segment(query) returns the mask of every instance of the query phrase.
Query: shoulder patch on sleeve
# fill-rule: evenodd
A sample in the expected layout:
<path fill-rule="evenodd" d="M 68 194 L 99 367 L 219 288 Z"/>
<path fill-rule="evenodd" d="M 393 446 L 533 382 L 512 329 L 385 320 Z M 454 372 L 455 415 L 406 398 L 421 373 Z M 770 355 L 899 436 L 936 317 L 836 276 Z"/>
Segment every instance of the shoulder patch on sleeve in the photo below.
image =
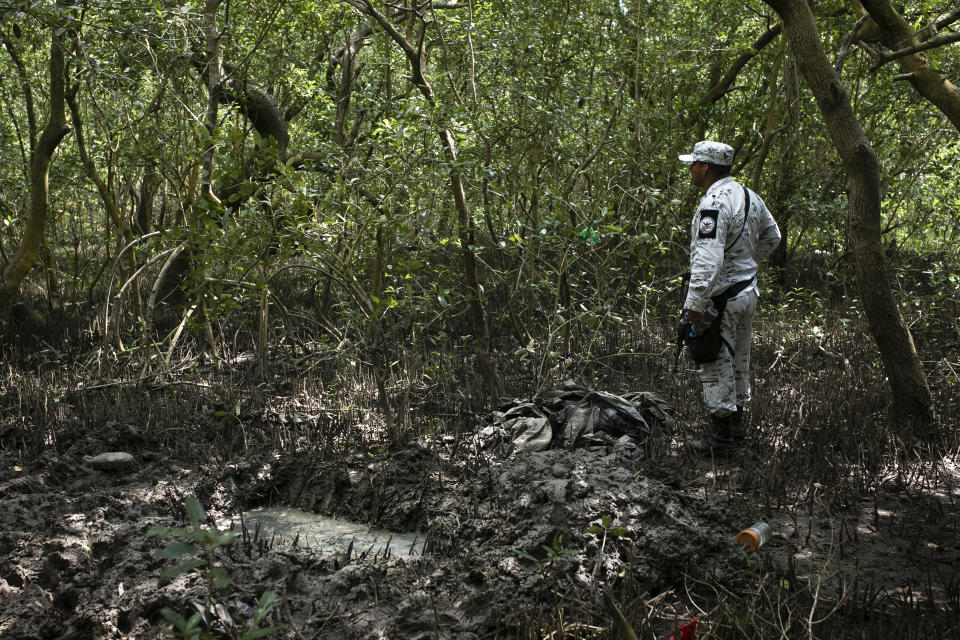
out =
<path fill-rule="evenodd" d="M 719 210 L 715 209 L 704 209 L 700 211 L 700 219 L 698 229 L 698 239 L 705 239 L 716 238 L 717 234 L 717 222 Z"/>

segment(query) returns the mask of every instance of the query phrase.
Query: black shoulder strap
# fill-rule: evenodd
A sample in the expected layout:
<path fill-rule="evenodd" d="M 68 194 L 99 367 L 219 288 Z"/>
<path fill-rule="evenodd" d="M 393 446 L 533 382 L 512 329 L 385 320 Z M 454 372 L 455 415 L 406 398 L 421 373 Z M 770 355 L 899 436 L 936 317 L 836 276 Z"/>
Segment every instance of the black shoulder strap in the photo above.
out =
<path fill-rule="evenodd" d="M 744 221 L 740 231 L 732 243 L 725 247 L 724 251 L 731 249 L 739 240 L 745 228 L 749 214 L 750 208 L 750 192 L 746 187 L 742 186 L 745 198 L 744 215 Z"/>

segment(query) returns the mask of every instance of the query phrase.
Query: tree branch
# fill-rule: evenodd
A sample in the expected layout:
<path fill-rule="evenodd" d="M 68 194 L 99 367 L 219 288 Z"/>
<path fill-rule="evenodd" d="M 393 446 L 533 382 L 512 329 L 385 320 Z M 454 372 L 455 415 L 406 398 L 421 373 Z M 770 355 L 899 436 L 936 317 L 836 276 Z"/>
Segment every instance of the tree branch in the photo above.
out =
<path fill-rule="evenodd" d="M 863 25 L 869 18 L 869 14 L 864 13 L 854 25 L 849 34 L 844 38 L 835 63 L 835 70 L 838 76 L 842 75 L 842 68 L 848 55 L 850 46 L 857 36 Z"/>
<path fill-rule="evenodd" d="M 700 106 L 716 101 L 725 94 L 745 65 L 782 32 L 783 26 L 782 20 L 771 27 L 755 41 L 750 50 L 745 51 L 736 58 L 723 76 L 699 101 Z"/>
<path fill-rule="evenodd" d="M 958 6 L 940 15 L 928 25 L 922 29 L 918 31 L 918 37 L 922 40 L 926 40 L 934 36 L 943 28 L 959 20 L 960 20 L 960 4 Z"/>
<path fill-rule="evenodd" d="M 926 56 L 914 53 L 901 55 L 897 60 L 901 74 L 898 78 L 907 79 L 917 92 L 946 115 L 956 129 L 960 130 L 960 90 L 941 73 L 932 67 Z M 879 28 L 881 42 L 888 50 L 899 51 L 905 47 L 912 48 L 923 44 L 918 40 L 916 32 L 908 22 L 894 8 L 888 0 L 858 0 Z"/>
<path fill-rule="evenodd" d="M 575 184 L 575 178 L 585 171 L 588 166 L 594 161 L 609 140 L 609 135 L 616 121 L 618 116 L 623 89 L 626 79 L 621 79 L 608 122 L 602 135 L 590 155 L 577 165 L 565 181 L 567 185 L 563 193 L 563 198 L 566 199 Z"/>
<path fill-rule="evenodd" d="M 416 60 L 418 53 L 414 47 L 395 27 L 391 21 L 383 14 L 375 8 L 369 0 L 364 1 L 358 0 L 343 0 L 349 5 L 364 15 L 374 19 L 402 49 L 407 57 L 411 60 Z"/>
<path fill-rule="evenodd" d="M 918 44 L 901 49 L 897 51 L 886 53 L 880 53 L 878 61 L 869 71 L 874 72 L 882 66 L 890 62 L 910 55 L 956 42 L 960 41 L 960 32 L 940 34 Z"/>

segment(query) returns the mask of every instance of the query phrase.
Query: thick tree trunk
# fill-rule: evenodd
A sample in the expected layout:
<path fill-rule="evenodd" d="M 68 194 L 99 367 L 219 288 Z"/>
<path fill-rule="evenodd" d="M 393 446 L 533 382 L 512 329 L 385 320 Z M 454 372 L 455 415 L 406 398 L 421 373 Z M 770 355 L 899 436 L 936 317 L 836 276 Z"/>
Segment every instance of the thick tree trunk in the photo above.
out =
<path fill-rule="evenodd" d="M 221 101 L 236 104 L 251 123 L 264 141 L 272 137 L 276 141 L 278 158 L 274 158 L 270 168 L 274 167 L 278 159 L 280 163 L 286 160 L 290 138 L 284 112 L 277 103 L 276 99 L 261 86 L 236 75 L 238 72 L 235 66 L 224 61 L 221 65 L 222 71 L 222 85 L 218 96 Z"/>
<path fill-rule="evenodd" d="M 865 314 L 872 334 L 878 346 L 892 393 L 891 422 L 901 433 L 930 436 L 933 419 L 932 400 L 914 343 L 893 296 L 881 241 L 881 207 L 879 169 L 877 158 L 853 111 L 849 98 L 821 46 L 816 21 L 806 0 L 765 0 L 781 17 L 786 25 L 794 55 L 823 115 L 826 126 L 843 164 L 847 176 L 849 195 L 849 224 L 852 250 L 856 261 L 857 278 Z"/>
<path fill-rule="evenodd" d="M 960 90 L 941 73 L 931 67 L 927 58 L 923 53 L 915 53 L 898 58 L 897 62 L 902 73 L 917 92 L 944 113 L 953 125 L 960 131 Z M 893 8 L 887 0 L 859 0 L 879 28 L 880 38 L 884 45 L 893 51 L 923 44 L 915 29 Z"/>
<path fill-rule="evenodd" d="M 70 130 L 66 123 L 65 102 L 65 72 L 62 30 L 52 29 L 49 70 L 50 78 L 50 113 L 48 122 L 38 138 L 31 157 L 30 174 L 30 205 L 19 247 L 9 263 L 5 266 L 0 283 L 0 317 L 7 317 L 12 299 L 35 261 L 43 236 L 48 210 L 48 174 L 53 155 L 60 142 Z"/>

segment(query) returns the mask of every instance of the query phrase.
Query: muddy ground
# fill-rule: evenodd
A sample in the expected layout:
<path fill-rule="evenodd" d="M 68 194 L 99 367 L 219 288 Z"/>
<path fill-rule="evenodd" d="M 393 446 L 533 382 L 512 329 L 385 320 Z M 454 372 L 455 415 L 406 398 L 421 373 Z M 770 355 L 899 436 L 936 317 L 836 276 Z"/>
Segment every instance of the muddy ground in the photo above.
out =
<path fill-rule="evenodd" d="M 730 489 L 738 475 L 751 473 L 759 452 L 717 463 L 684 457 L 672 433 L 656 433 L 645 459 L 635 460 L 583 450 L 554 450 L 502 458 L 484 455 L 451 435 L 416 442 L 393 454 L 348 453 L 331 461 L 306 452 L 288 456 L 264 452 L 186 462 L 150 448 L 129 425 L 113 425 L 98 432 L 76 425 L 59 425 L 55 441 L 38 460 L 22 460 L 7 432 L 0 465 L 0 638 L 155 638 L 171 627 L 160 613 L 165 607 L 190 616 L 209 592 L 200 570 L 161 583 L 160 574 L 175 562 L 155 554 L 165 542 L 146 534 L 151 527 L 185 525 L 185 497 L 195 495 L 205 507 L 208 523 L 240 510 L 268 504 L 284 504 L 425 536 L 427 551 L 422 557 L 356 556 L 242 537 L 217 553 L 215 563 L 229 571 L 233 584 L 213 592 L 209 624 L 215 637 L 238 637 L 250 626 L 254 608 L 263 591 L 274 590 L 279 599 L 259 626 L 277 625 L 279 638 L 382 638 L 607 637 L 615 624 L 606 588 L 641 637 L 668 638 L 678 624 L 701 615 L 699 637 L 710 637 L 712 603 L 698 599 L 696 585 L 719 584 L 750 590 L 750 580 L 772 570 L 798 589 L 820 580 L 824 602 L 858 578 L 860 596 L 871 592 L 877 611 L 900 597 L 948 610 L 956 606 L 958 553 L 955 515 L 938 521 L 923 514 L 956 513 L 957 469 L 945 460 L 926 494 L 903 487 L 897 479 L 836 515 L 817 513 L 816 486 L 799 498 L 802 503 L 760 510 L 751 496 Z M 776 537 L 755 555 L 734 541 L 737 531 L 757 520 L 770 521 Z M 108 449 L 134 453 L 135 466 L 113 472 L 94 469 L 83 458 Z M 203 439 L 202 428 L 183 437 Z"/>

